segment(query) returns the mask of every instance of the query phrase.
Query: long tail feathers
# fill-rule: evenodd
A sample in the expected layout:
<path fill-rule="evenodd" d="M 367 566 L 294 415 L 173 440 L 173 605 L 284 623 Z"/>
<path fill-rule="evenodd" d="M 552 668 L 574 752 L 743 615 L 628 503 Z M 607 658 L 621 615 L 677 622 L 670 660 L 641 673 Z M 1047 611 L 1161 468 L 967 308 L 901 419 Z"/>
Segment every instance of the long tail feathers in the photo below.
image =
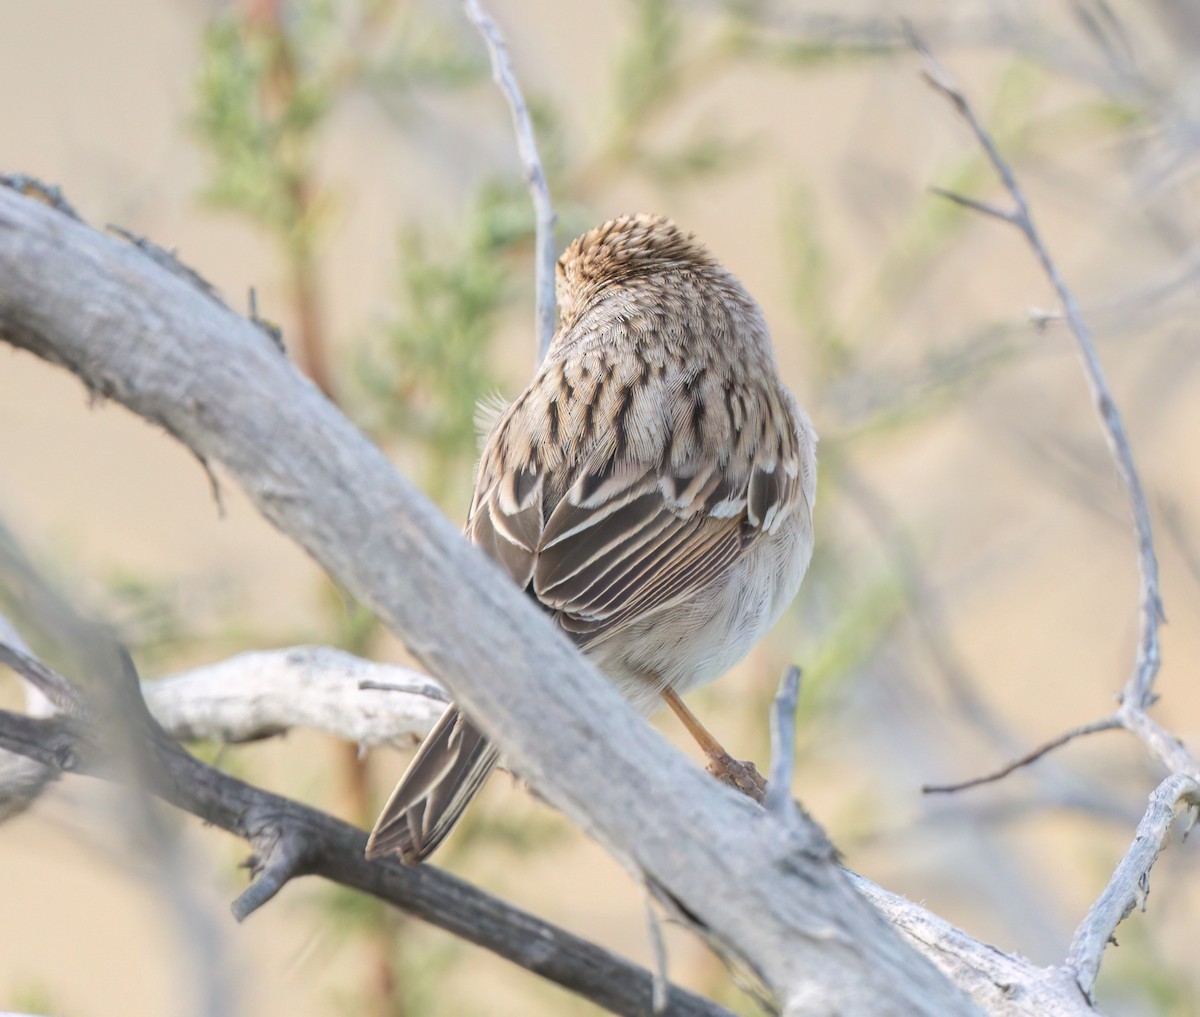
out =
<path fill-rule="evenodd" d="M 421 746 L 378 819 L 366 846 L 366 856 L 373 859 L 396 852 L 405 864 L 414 865 L 428 857 L 444 839 L 497 762 L 498 752 L 455 705 L 451 703 Z"/>

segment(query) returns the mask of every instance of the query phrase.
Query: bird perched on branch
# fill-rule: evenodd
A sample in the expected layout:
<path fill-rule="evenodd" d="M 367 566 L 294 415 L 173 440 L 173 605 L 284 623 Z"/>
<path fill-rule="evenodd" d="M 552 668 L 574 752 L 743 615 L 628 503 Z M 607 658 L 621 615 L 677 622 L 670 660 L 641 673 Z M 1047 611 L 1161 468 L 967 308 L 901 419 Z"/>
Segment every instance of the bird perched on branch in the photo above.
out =
<path fill-rule="evenodd" d="M 709 771 L 760 800 L 765 784 L 753 765 L 731 758 L 684 705 L 680 695 L 725 673 L 761 638 L 796 594 L 811 557 L 816 476 L 816 436 L 806 413 L 781 383 L 763 313 L 745 288 L 695 237 L 661 216 L 637 215 L 613 219 L 572 242 L 556 265 L 560 324 L 544 361 L 526 390 L 500 414 L 485 441 L 465 533 L 531 594 L 635 706 L 648 714 L 664 702 L 678 714 L 709 758 Z M 439 845 L 498 760 L 498 751 L 457 705 L 451 705 L 426 739 L 378 820 L 366 850 L 371 858 L 395 852 L 408 864 L 419 863 Z"/>

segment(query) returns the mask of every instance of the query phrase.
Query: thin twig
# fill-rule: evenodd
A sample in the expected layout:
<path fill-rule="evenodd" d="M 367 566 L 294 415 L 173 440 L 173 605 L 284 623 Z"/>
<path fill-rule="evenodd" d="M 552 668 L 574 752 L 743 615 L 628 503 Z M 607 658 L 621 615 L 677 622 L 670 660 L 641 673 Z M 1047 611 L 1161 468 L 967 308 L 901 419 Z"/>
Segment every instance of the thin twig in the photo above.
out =
<path fill-rule="evenodd" d="M 1018 223 L 1018 217 L 1013 211 L 1004 209 L 996 205 L 936 186 L 930 186 L 929 191 L 933 194 L 939 196 L 961 206 L 1014 225 Z"/>
<path fill-rule="evenodd" d="M 1049 741 L 991 773 L 958 783 L 935 785 L 931 784 L 923 785 L 921 791 L 926 794 L 951 793 L 998 781 L 1017 770 L 1035 762 L 1050 752 L 1077 738 L 1098 732 L 1116 729 L 1124 726 L 1116 714 L 1076 727 Z"/>
<path fill-rule="evenodd" d="M 241 782 L 195 759 L 165 739 L 157 739 L 149 748 L 155 763 L 153 792 L 170 803 L 244 839 L 259 842 L 271 835 L 305 845 L 308 853 L 304 871 L 372 895 L 489 950 L 616 1013 L 644 1013 L 653 991 L 652 973 L 600 947 L 510 905 L 431 866 L 408 869 L 397 860 L 369 861 L 364 857 L 366 833 L 318 810 Z M 114 780 L 122 776 L 106 764 L 101 750 L 83 741 L 76 722 L 62 717 L 34 719 L 0 710 L 0 748 L 31 756 L 46 765 Z M 727 1009 L 675 986 L 669 986 L 669 1013 L 697 1017 L 731 1017 Z"/>
<path fill-rule="evenodd" d="M 522 92 L 514 74 L 503 34 L 479 0 L 463 0 L 465 13 L 481 34 L 488 49 L 495 81 L 504 94 L 510 107 L 519 153 L 535 212 L 536 232 L 535 276 L 537 364 L 543 360 L 549 348 L 555 329 L 555 253 L 554 232 L 556 217 L 551 201 L 548 184 L 539 155 L 531 117 Z"/>
<path fill-rule="evenodd" d="M 1057 294 L 1064 315 L 1080 350 L 1086 379 L 1120 477 L 1128 492 L 1139 565 L 1139 637 L 1134 666 L 1121 692 L 1122 709 L 1114 716 L 1118 724 L 1138 734 L 1138 717 L 1154 700 L 1153 686 L 1160 664 L 1159 624 L 1163 619 L 1157 560 L 1153 542 L 1149 510 L 1124 426 L 1078 303 L 1050 255 L 1031 216 L 1028 201 L 1011 168 L 957 83 L 910 26 L 909 33 L 912 44 L 925 60 L 924 75 L 933 88 L 947 98 L 969 126 L 1013 201 L 1013 211 L 999 216 L 1021 230 Z M 961 202 L 993 216 L 999 210 L 965 198 Z M 1048 748 L 1058 747 L 1092 726 L 1086 725 L 1051 744 Z M 1025 764 L 1020 761 L 997 775 L 957 786 L 964 787 L 986 782 Z M 1025 761 L 1032 761 L 1046 749 L 1031 754 Z"/>
<path fill-rule="evenodd" d="M 359 681 L 357 686 L 360 691 L 381 691 L 423 696 L 444 705 L 449 704 L 450 700 L 445 691 L 431 680 L 421 683 L 398 683 L 365 679 Z"/>
<path fill-rule="evenodd" d="M 70 715 L 81 717 L 84 713 L 84 706 L 76 689 L 63 677 L 23 650 L 0 638 L 0 664 L 6 665 L 29 682 L 60 710 Z"/>
<path fill-rule="evenodd" d="M 1139 638 L 1133 667 L 1119 695 L 1120 707 L 1111 717 L 1076 728 L 993 775 L 956 786 L 967 787 L 994 780 L 1081 735 L 1120 726 L 1135 734 L 1172 773 L 1153 795 L 1132 848 L 1078 929 L 1066 964 L 1089 1002 L 1104 949 L 1116 926 L 1148 891 L 1148 873 L 1175 818 L 1174 809 L 1179 801 L 1200 802 L 1197 764 L 1184 746 L 1147 715 L 1146 710 L 1155 701 L 1154 684 L 1160 665 L 1159 626 L 1164 619 L 1149 509 L 1124 425 L 1078 303 L 1045 245 L 1031 215 L 1028 201 L 1012 170 L 957 83 L 910 26 L 910 42 L 926 61 L 924 75 L 934 89 L 947 98 L 970 128 L 1013 202 L 1012 216 L 1000 215 L 1021 231 L 1055 291 L 1082 358 L 1085 378 L 1118 473 L 1127 490 L 1139 567 Z M 994 216 L 993 207 L 963 199 L 960 203 Z"/>
<path fill-rule="evenodd" d="M 981 122 L 965 94 L 927 46 L 910 28 L 910 40 L 926 62 L 924 75 L 933 88 L 949 99 L 972 131 L 1015 205 L 1011 214 L 999 214 L 1021 231 L 1035 254 L 1058 297 L 1082 358 L 1085 376 L 1120 477 L 1128 493 L 1138 557 L 1140 580 L 1139 600 L 1140 632 L 1134 668 L 1122 691 L 1122 697 L 1145 709 L 1153 700 L 1153 685 L 1160 663 L 1158 627 L 1163 618 L 1157 559 L 1153 543 L 1150 513 L 1125 429 L 1100 361 L 1090 331 L 1076 299 L 1050 255 L 1031 216 L 1028 201 L 1012 169 Z M 983 205 L 982 210 L 994 216 L 999 211 Z"/>
<path fill-rule="evenodd" d="M 1193 809 L 1200 808 L 1200 783 L 1185 774 L 1174 774 L 1162 782 L 1150 796 L 1147 808 L 1130 849 L 1118 864 L 1108 885 L 1092 906 L 1074 934 L 1066 964 L 1074 973 L 1079 986 L 1090 1002 L 1104 951 L 1119 924 L 1138 905 L 1144 910 L 1149 892 L 1149 872 L 1168 839 L 1176 818 L 1176 810 L 1181 803 Z"/>
<path fill-rule="evenodd" d="M 667 1013 L 668 993 L 670 986 L 668 975 L 668 956 L 665 942 L 658 917 L 654 910 L 653 893 L 648 884 L 643 886 L 647 924 L 653 959 L 652 1013 L 656 1015 Z"/>
<path fill-rule="evenodd" d="M 795 756 L 795 728 L 801 673 L 799 667 L 789 666 L 786 670 L 774 699 L 770 719 L 771 757 L 768 782 L 763 804 L 765 810 L 776 815 L 785 815 L 795 808 L 791 790 Z"/>

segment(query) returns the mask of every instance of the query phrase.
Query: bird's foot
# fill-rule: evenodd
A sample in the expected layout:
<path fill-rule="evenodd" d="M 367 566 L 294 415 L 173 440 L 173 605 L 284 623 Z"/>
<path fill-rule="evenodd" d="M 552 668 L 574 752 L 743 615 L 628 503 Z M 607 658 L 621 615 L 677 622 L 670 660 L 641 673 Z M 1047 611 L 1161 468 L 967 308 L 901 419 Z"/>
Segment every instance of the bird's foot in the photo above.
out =
<path fill-rule="evenodd" d="M 719 780 L 741 792 L 761 804 L 765 795 L 767 784 L 766 780 L 751 761 L 738 760 L 725 753 L 709 755 L 707 771 Z"/>

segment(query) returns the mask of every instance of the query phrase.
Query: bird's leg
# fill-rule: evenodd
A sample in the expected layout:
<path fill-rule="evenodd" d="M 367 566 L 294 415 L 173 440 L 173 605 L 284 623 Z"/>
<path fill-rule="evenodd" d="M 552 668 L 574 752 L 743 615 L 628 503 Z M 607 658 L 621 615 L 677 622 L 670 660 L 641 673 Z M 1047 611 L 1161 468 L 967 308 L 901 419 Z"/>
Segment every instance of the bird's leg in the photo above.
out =
<path fill-rule="evenodd" d="M 661 694 L 662 698 L 681 721 L 708 758 L 707 770 L 711 774 L 760 803 L 765 795 L 766 781 L 751 761 L 737 760 L 728 753 L 683 702 L 681 698 L 671 689 L 664 689 Z"/>

